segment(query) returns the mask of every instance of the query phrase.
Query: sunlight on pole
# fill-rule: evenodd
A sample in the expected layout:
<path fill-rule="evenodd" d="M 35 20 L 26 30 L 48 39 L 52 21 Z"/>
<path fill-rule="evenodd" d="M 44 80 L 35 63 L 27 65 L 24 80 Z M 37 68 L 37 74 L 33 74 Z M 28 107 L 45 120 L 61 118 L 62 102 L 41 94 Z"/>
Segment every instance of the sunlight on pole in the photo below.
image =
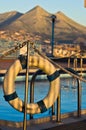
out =
<path fill-rule="evenodd" d="M 23 126 L 23 130 L 27 130 L 27 110 L 28 96 L 28 86 L 29 86 L 28 82 L 29 74 L 28 76 L 29 68 L 29 64 L 28 66 L 29 60 L 29 55 L 30 45 L 31 44 L 27 43 L 27 61 L 26 74 L 25 86 L 25 90 L 24 103 L 24 117 Z"/>
<path fill-rule="evenodd" d="M 86 0 L 84 0 L 84 6 L 86 9 Z"/>

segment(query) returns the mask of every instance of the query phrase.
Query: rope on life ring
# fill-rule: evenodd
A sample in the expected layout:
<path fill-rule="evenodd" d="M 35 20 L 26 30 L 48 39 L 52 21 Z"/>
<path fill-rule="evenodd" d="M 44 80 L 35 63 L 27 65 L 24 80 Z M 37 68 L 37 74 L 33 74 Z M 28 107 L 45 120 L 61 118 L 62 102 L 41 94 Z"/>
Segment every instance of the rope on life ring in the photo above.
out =
<path fill-rule="evenodd" d="M 30 114 L 42 113 L 44 112 L 53 105 L 59 94 L 60 86 L 59 70 L 57 70 L 53 64 L 46 59 L 45 60 L 42 56 L 38 55 L 36 56 L 30 56 L 29 59 L 29 66 L 35 66 L 39 68 L 47 74 L 48 79 L 50 83 L 49 91 L 45 98 L 43 100 L 39 101 L 36 103 L 28 103 L 27 106 L 27 113 Z M 21 70 L 26 68 L 26 64 L 27 58 L 26 56 L 20 55 L 18 59 L 12 64 L 5 75 L 3 85 L 4 96 L 5 100 L 9 102 L 9 104 L 17 110 L 21 112 L 24 112 L 24 103 L 18 96 L 15 89 L 15 81 L 16 77 Z"/>

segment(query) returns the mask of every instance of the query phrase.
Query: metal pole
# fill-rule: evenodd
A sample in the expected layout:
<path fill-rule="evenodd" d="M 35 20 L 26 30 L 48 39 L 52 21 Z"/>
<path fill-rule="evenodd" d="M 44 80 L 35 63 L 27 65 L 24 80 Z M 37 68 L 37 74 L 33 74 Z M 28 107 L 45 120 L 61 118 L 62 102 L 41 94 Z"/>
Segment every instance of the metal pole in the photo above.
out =
<path fill-rule="evenodd" d="M 52 51 L 52 55 L 53 57 L 53 53 L 54 43 L 54 30 L 55 20 L 56 16 L 54 15 L 51 16 L 52 20 L 52 39 L 51 43 L 52 49 L 51 47 Z"/>
<path fill-rule="evenodd" d="M 52 115 L 55 115 L 55 102 L 52 106 Z"/>
<path fill-rule="evenodd" d="M 80 117 L 81 115 L 81 89 L 82 91 L 81 86 L 80 80 L 77 80 L 78 84 L 77 99 L 78 100 L 77 104 L 78 102 L 77 107 L 77 116 Z"/>
<path fill-rule="evenodd" d="M 76 72 L 77 70 L 77 56 L 75 60 Z"/>
<path fill-rule="evenodd" d="M 74 70 L 78 69 L 77 68 L 77 58 L 75 56 L 74 61 Z"/>
<path fill-rule="evenodd" d="M 81 56 L 80 60 L 80 64 L 81 70 L 81 75 L 82 77 L 82 73 L 83 63 L 83 58 Z"/>
<path fill-rule="evenodd" d="M 33 74 L 30 84 L 30 103 L 33 103 L 34 101 L 34 84 L 37 74 L 38 76 L 41 72 L 42 74 L 42 70 L 38 69 L 40 70 L 38 70 Z M 33 115 L 30 114 L 30 119 L 33 119 Z"/>
<path fill-rule="evenodd" d="M 33 103 L 34 101 L 34 83 L 36 76 L 34 77 L 32 77 L 32 79 L 30 83 L 30 103 Z M 33 119 L 33 115 L 31 113 L 30 115 L 30 119 Z"/>
<path fill-rule="evenodd" d="M 61 88 L 60 91 L 59 95 L 57 99 L 57 120 L 56 118 L 57 122 L 61 122 Z"/>
<path fill-rule="evenodd" d="M 68 68 L 70 68 L 70 58 L 68 58 Z"/>
<path fill-rule="evenodd" d="M 27 130 L 27 109 L 28 95 L 28 76 L 29 64 L 28 66 L 29 60 L 29 48 L 30 44 L 28 42 L 27 44 L 27 63 L 26 72 L 26 76 L 25 87 L 25 91 L 24 104 L 24 117 L 23 126 L 23 130 Z"/>

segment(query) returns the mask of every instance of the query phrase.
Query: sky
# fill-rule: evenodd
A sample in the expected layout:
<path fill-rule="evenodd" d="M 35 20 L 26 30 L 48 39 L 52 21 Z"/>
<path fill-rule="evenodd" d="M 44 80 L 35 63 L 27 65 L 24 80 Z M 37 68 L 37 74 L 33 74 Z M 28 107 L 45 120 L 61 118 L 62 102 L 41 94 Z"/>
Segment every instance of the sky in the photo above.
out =
<path fill-rule="evenodd" d="M 33 8 L 38 5 L 40 6 L 50 13 L 53 14 L 57 13 L 59 11 L 63 12 L 66 15 L 71 18 L 75 21 L 85 26 L 86 26 L 86 8 L 84 6 L 84 0 L 0 0 L 0 14 L 11 11 L 18 11 L 22 13 L 25 13 Z"/>

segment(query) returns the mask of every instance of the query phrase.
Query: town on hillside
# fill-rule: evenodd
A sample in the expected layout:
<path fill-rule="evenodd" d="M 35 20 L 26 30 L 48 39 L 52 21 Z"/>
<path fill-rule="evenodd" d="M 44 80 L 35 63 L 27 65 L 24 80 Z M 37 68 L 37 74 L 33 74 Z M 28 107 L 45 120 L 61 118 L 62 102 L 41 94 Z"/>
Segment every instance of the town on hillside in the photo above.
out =
<path fill-rule="evenodd" d="M 52 43 L 51 39 L 45 39 L 43 40 L 40 35 L 35 35 L 34 37 L 34 34 L 26 33 L 26 35 L 23 31 L 12 33 L 14 34 L 10 34 L 10 32 L 9 31 L 5 32 L 7 31 L 0 31 L 0 55 L 6 51 L 14 47 L 19 44 L 23 44 L 21 43 L 26 40 L 26 39 L 32 41 L 40 51 L 41 52 L 46 55 L 49 56 L 51 55 L 51 49 L 52 51 L 51 45 L 51 41 Z M 55 41 L 53 51 L 53 56 L 56 57 L 65 57 L 74 56 L 72 55 L 80 56 L 80 55 L 79 51 L 84 49 L 83 57 L 84 56 L 85 58 L 85 51 L 86 47 L 84 39 L 80 38 L 82 39 L 79 38 L 74 41 L 70 40 L 61 40 Z M 11 58 L 15 57 L 14 58 L 18 57 L 19 54 L 23 54 L 26 53 L 26 46 L 22 48 L 15 53 L 11 54 L 13 55 L 7 56 Z"/>
<path fill-rule="evenodd" d="M 82 25 L 71 19 L 62 12 L 60 11 L 53 15 L 39 6 L 36 6 L 31 10 L 27 12 L 24 14 L 16 11 L 6 12 L 7 13 L 0 14 L 0 55 L 1 55 L 6 51 L 20 44 L 22 44 L 22 42 L 29 40 L 33 42 L 40 51 L 44 54 L 48 56 L 50 56 L 52 52 L 52 48 L 53 48 L 53 56 L 55 57 L 59 57 L 82 56 L 86 56 L 85 52 L 86 48 L 86 27 Z M 23 54 L 26 53 L 26 47 L 24 47 L 22 48 L 14 53 L 14 54 L 7 56 L 10 58 L 14 58 L 18 57 L 19 54 Z M 52 47 L 52 43 L 54 44 L 53 47 Z M 31 17 L 30 18 L 30 19 L 27 18 Z M 53 35 L 53 40 L 52 38 Z"/>

